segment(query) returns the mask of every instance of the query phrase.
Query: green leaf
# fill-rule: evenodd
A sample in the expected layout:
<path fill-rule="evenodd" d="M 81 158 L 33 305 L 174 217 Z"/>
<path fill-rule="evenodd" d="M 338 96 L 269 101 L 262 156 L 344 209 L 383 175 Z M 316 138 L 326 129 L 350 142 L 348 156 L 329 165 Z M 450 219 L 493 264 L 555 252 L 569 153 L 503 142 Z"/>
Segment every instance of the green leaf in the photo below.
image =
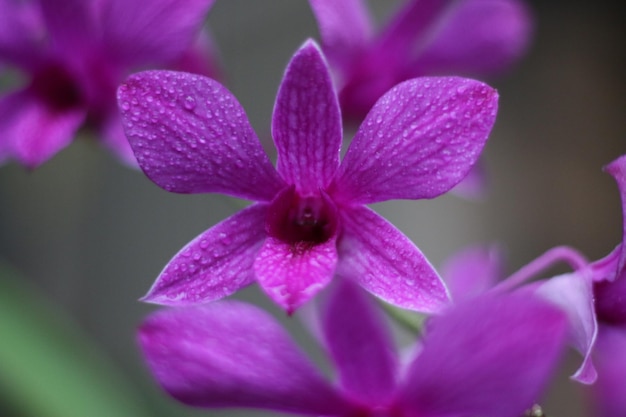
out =
<path fill-rule="evenodd" d="M 85 335 L 70 318 L 39 294 L 6 265 L 0 262 L 0 395 L 19 415 L 42 417 L 146 417 L 152 415 L 139 395 L 127 380 Z"/>

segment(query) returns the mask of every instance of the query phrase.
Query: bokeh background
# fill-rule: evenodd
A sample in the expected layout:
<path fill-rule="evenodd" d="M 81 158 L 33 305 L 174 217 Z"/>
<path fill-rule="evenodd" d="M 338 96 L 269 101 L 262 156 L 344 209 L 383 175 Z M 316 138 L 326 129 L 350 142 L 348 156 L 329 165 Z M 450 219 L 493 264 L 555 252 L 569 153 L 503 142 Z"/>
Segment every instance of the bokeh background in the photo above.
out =
<path fill-rule="evenodd" d="M 565 244 L 578 248 L 592 260 L 607 254 L 621 239 L 621 205 L 612 177 L 602 172 L 602 167 L 626 151 L 626 24 L 626 11 L 619 1 L 528 1 L 536 16 L 535 38 L 526 59 L 505 76 L 488 81 L 501 92 L 499 117 L 484 156 L 491 188 L 482 201 L 469 201 L 449 194 L 431 201 L 404 201 L 379 204 L 373 207 L 405 232 L 437 266 L 456 250 L 475 243 L 498 243 L 506 250 L 509 273 L 553 246 Z M 12 267 L 0 280 L 5 296 L 28 311 L 31 291 L 40 294 L 33 304 L 60 314 L 63 327 L 68 322 L 90 341 L 66 345 L 78 358 L 85 349 L 93 362 L 106 361 L 105 371 L 118 374 L 130 396 L 137 396 L 147 416 L 227 415 L 223 412 L 190 410 L 161 395 L 145 369 L 135 344 L 135 327 L 153 307 L 138 302 L 167 261 L 190 239 L 240 208 L 243 203 L 219 195 L 171 195 L 151 183 L 141 172 L 126 168 L 86 135 L 33 173 L 13 163 L 0 167 L 0 259 Z M 243 105 L 270 155 L 274 154 L 269 136 L 269 123 L 276 90 L 289 57 L 307 37 L 317 37 L 317 29 L 306 0 L 231 0 L 215 2 L 207 22 L 220 52 L 226 84 Z M 576 366 L 577 355 L 570 353 L 546 400 L 542 404 L 550 416 L 585 417 L 584 392 L 566 378 Z M 21 398 L 13 378 L 0 359 L 0 416 L 48 416 L 27 411 L 23 404 L 37 397 L 36 390 L 51 389 L 50 385 L 35 386 Z M 20 340 L 19 329 L 8 326 L 7 316 L 16 312 L 0 304 L 0 353 L 12 347 L 11 340 Z M 23 363 L 34 368 L 16 372 L 40 374 L 41 380 L 65 384 L 65 369 L 41 369 L 35 357 Z M 370 1 L 381 22 L 401 3 L 397 1 Z M 255 300 L 280 315 L 253 287 L 238 296 Z M 21 300 L 9 290 L 11 275 L 27 287 Z M 94 374 L 83 383 L 96 389 L 99 375 Z M 311 350 L 305 335 L 297 336 Z M 45 338 L 39 351 L 46 353 Z M 250 416 L 249 410 L 235 413 Z"/>

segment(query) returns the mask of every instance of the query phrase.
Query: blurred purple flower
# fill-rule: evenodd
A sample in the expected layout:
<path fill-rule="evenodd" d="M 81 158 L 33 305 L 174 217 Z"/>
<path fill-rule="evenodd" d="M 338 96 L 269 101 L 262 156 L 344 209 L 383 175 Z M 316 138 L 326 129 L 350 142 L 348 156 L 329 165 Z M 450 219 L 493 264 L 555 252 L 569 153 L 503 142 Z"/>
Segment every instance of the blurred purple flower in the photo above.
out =
<path fill-rule="evenodd" d="M 340 102 L 344 118 L 361 121 L 378 98 L 399 82 L 419 76 L 459 74 L 477 76 L 489 75 L 503 70 L 521 57 L 527 48 L 533 23 L 524 0 L 407 0 L 404 6 L 379 33 L 375 35 L 369 14 L 363 0 L 308 0 L 317 20 L 324 50 L 332 67 L 337 73 Z"/>
<path fill-rule="evenodd" d="M 428 312 L 437 311 L 447 300 L 447 291 L 434 269 L 411 241 L 387 221 L 363 205 L 395 198 L 412 199 L 435 198 L 459 182 L 477 159 L 495 120 L 498 93 L 480 82 L 453 77 L 413 79 L 399 85 L 380 98 L 360 128 L 340 165 L 339 154 L 342 138 L 342 125 L 337 99 L 324 58 L 316 45 L 309 40 L 292 58 L 278 92 L 272 120 L 272 133 L 278 153 L 277 169 L 272 166 L 238 101 L 220 84 L 208 78 L 178 72 L 150 71 L 134 75 L 120 88 L 118 94 L 125 130 L 141 168 L 156 184 L 169 191 L 181 193 L 218 192 L 258 202 L 199 235 L 171 260 L 143 300 L 173 306 L 220 299 L 257 280 L 265 293 L 290 313 L 327 284 L 335 274 L 353 279 L 369 291 L 396 306 Z"/>
<path fill-rule="evenodd" d="M 592 359 L 592 353 L 596 340 L 598 329 L 592 289 L 591 272 L 586 261 L 573 249 L 565 247 L 557 247 L 552 249 L 523 267 L 508 278 L 503 280 L 501 251 L 496 247 L 483 247 L 478 246 L 464 249 L 447 260 L 442 269 L 442 276 L 447 284 L 453 300 L 458 303 L 469 301 L 481 294 L 492 292 L 514 292 L 537 295 L 554 304 L 564 312 L 568 319 L 569 344 L 581 353 L 583 360 L 577 371 L 572 375 L 572 379 L 585 384 L 590 384 L 596 381 L 597 375 Z M 560 261 L 570 263 L 576 272 L 556 276 L 546 280 L 527 282 L 549 267 Z"/>
<path fill-rule="evenodd" d="M 251 305 L 234 301 L 223 301 L 201 306 L 164 310 L 155 313 L 142 324 L 138 338 L 149 367 L 158 381 L 169 394 L 188 405 L 208 408 L 229 407 L 250 407 L 308 415 L 375 417 L 380 416 L 429 417 L 449 416 L 517 417 L 538 400 L 561 354 L 565 333 L 565 319 L 559 310 L 539 298 L 516 295 L 477 298 L 476 303 L 466 303 L 452 308 L 434 320 L 408 363 L 399 358 L 383 317 L 368 295 L 347 281 L 337 281 L 319 311 L 320 338 L 336 370 L 337 384 L 329 384 L 273 317 Z"/>
<path fill-rule="evenodd" d="M 216 68 L 212 59 L 210 42 L 206 34 L 198 36 L 206 15 L 214 0 L 194 0 L 188 1 L 164 0 L 0 0 L 0 63 L 13 66 L 26 76 L 27 86 L 0 97 L 0 160 L 14 159 L 29 168 L 35 168 L 49 159 L 70 143 L 81 126 L 87 125 L 95 130 L 104 144 L 128 164 L 137 165 L 122 129 L 116 105 L 115 92 L 118 85 L 131 71 L 149 67 L 169 67 L 216 75 Z"/>
<path fill-rule="evenodd" d="M 593 289 L 599 326 L 598 340 L 594 350 L 594 362 L 598 371 L 598 379 L 596 383 L 591 389 L 596 415 L 600 417 L 621 417 L 626 415 L 626 397 L 623 392 L 626 385 L 626 252 L 624 245 L 626 238 L 626 155 L 614 161 L 604 169 L 614 177 L 617 183 L 622 203 L 623 224 L 622 241 L 607 257 L 594 263 L 595 280 Z"/>

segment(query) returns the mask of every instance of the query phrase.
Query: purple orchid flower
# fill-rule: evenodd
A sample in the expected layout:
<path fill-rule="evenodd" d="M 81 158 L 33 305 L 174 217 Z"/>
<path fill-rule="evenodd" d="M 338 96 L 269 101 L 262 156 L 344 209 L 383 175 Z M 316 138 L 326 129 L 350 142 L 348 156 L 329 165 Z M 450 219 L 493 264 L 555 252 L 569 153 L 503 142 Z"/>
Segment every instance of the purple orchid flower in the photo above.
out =
<path fill-rule="evenodd" d="M 150 71 L 133 75 L 120 87 L 118 95 L 125 131 L 142 169 L 151 180 L 166 190 L 181 193 L 219 192 L 257 202 L 203 233 L 181 250 L 167 265 L 144 300 L 165 305 L 181 305 L 210 301 L 226 296 L 255 281 L 277 303 L 290 313 L 308 300 L 337 274 L 358 281 L 364 288 L 388 302 L 401 307 L 428 312 L 437 311 L 448 299 L 446 288 L 428 261 L 409 239 L 364 204 L 396 198 L 413 199 L 437 197 L 460 181 L 476 160 L 494 123 L 497 105 L 497 92 L 480 82 L 453 77 L 412 79 L 392 89 L 376 104 L 360 128 L 340 165 L 339 160 L 342 130 L 339 106 L 327 66 L 318 46 L 309 40 L 292 58 L 279 89 L 273 114 L 272 133 L 278 153 L 277 169 L 273 169 L 239 103 L 222 85 L 208 78 L 178 72 Z"/>
<path fill-rule="evenodd" d="M 626 397 L 623 390 L 626 385 L 626 252 L 624 245 L 626 238 L 626 156 L 622 156 L 607 166 L 605 170 L 615 178 L 620 193 L 624 223 L 622 235 L 622 242 L 606 257 L 594 263 L 594 284 L 593 289 L 595 300 L 595 306 L 598 319 L 599 329 L 597 344 L 594 349 L 594 362 L 598 371 L 598 379 L 596 383 L 591 389 L 593 403 L 597 417 L 620 417 L 626 415 Z"/>
<path fill-rule="evenodd" d="M 405 362 L 399 358 L 383 317 L 368 295 L 348 281 L 337 280 L 319 310 L 321 340 L 336 370 L 337 384 L 331 384 L 324 379 L 277 322 L 265 312 L 251 305 L 234 301 L 223 301 L 200 306 L 161 310 L 149 317 L 140 327 L 138 339 L 150 369 L 162 387 L 175 398 L 188 405 L 200 407 L 252 407 L 304 415 L 347 416 L 459 417 L 470 416 L 497 417 L 518 417 L 538 399 L 561 353 L 565 334 L 565 319 L 559 310 L 538 298 L 515 295 L 478 298 L 476 303 L 466 303 L 450 309 L 431 323 L 412 360 Z"/>
<path fill-rule="evenodd" d="M 211 56 L 211 45 L 206 34 L 198 35 L 213 0 L 194 0 L 181 2 L 176 0 L 0 0 L 0 63 L 13 66 L 27 77 L 27 86 L 0 97 L 0 160 L 14 159 L 29 168 L 36 168 L 70 143 L 81 126 L 88 125 L 96 131 L 103 143 L 126 163 L 136 166 L 136 161 L 124 135 L 116 106 L 115 91 L 120 82 L 133 70 L 149 67 L 169 67 L 216 75 L 216 67 Z"/>
<path fill-rule="evenodd" d="M 376 36 L 364 0 L 308 0 L 318 23 L 323 47 L 332 67 L 336 71 L 340 90 L 340 100 L 343 116 L 351 120 L 361 121 L 378 98 L 399 82 L 418 76 L 460 74 L 477 76 L 493 74 L 506 68 L 522 56 L 528 45 L 531 32 L 531 21 L 530 14 L 524 2 L 519 0 L 407 0 L 405 5 Z"/>
<path fill-rule="evenodd" d="M 480 294 L 511 292 L 536 295 L 552 303 L 564 312 L 568 320 L 568 343 L 582 354 L 584 360 L 576 371 L 571 378 L 586 385 L 596 382 L 597 372 L 591 359 L 598 332 L 598 325 L 594 308 L 594 300 L 592 288 L 591 270 L 585 259 L 576 251 L 567 247 L 556 247 L 526 265 L 506 279 L 502 280 L 504 276 L 502 272 L 503 258 L 501 251 L 497 246 L 489 247 L 477 246 L 464 249 L 453 256 L 442 267 L 442 275 L 455 302 L 468 302 Z M 574 272 L 553 277 L 549 279 L 527 283 L 532 278 L 556 263 L 563 261 L 571 265 Z"/>

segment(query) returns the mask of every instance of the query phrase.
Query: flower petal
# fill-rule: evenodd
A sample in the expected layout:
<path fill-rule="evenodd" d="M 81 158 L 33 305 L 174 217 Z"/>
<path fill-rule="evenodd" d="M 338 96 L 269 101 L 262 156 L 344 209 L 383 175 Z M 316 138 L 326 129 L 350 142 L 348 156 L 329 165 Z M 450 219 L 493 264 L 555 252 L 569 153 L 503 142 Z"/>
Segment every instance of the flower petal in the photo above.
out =
<path fill-rule="evenodd" d="M 328 284 L 333 277 L 337 261 L 336 235 L 325 242 L 318 244 L 307 242 L 290 243 L 271 237 L 266 239 L 254 263 L 254 268 L 257 280 L 262 288 L 270 298 L 290 314 L 307 301 Z"/>
<path fill-rule="evenodd" d="M 595 417 L 621 417 L 626 415 L 626 397 L 623 390 L 626 385 L 626 343 L 626 327 L 601 326 L 595 349 L 594 360 L 598 373 L 598 378 L 595 384 L 590 387 L 595 411 Z"/>
<path fill-rule="evenodd" d="M 41 46 L 39 41 L 44 29 L 37 5 L 33 2 L 20 2 L 12 0 L 0 0 L 0 62 L 13 64 L 25 69 L 33 70 L 41 57 Z"/>
<path fill-rule="evenodd" d="M 609 281 L 595 282 L 593 290 L 595 298 L 595 309 L 599 320 L 609 323 L 626 325 L 626 271 L 622 270 L 620 275 L 613 281 Z"/>
<path fill-rule="evenodd" d="M 358 53 L 364 49 L 372 35 L 372 26 L 370 13 L 362 0 L 345 0 L 341 1 L 331 0 L 308 0 L 317 21 L 325 54 L 334 66 L 344 67 Z"/>
<path fill-rule="evenodd" d="M 253 262 L 265 236 L 264 226 L 267 213 L 267 204 L 256 204 L 230 217 L 201 234 L 184 247 L 165 267 L 148 293 L 142 300 L 158 304 L 176 306 L 194 304 L 215 300 L 229 295 L 254 281 Z"/>
<path fill-rule="evenodd" d="M 185 50 L 169 67 L 172 69 L 204 75 L 214 79 L 220 79 L 222 72 L 218 58 L 218 54 L 217 49 L 211 36 L 208 31 L 203 30 L 192 45 Z"/>
<path fill-rule="evenodd" d="M 73 139 L 76 131 L 82 123 L 85 117 L 85 111 L 80 108 L 56 108 L 43 101 L 35 94 L 27 89 L 8 94 L 0 99 L 0 130 L 4 144 L 0 150 L 2 160 L 7 157 L 15 159 L 27 167 L 33 169 L 45 162 L 70 143 Z"/>
<path fill-rule="evenodd" d="M 488 74 L 502 71 L 521 58 L 528 48 L 533 26 L 530 12 L 525 2 L 516 0 L 467 0 L 459 3 L 442 26 L 442 30 L 434 36 L 434 40 L 419 56 L 413 65 L 417 74 L 431 73 L 464 74 Z"/>
<path fill-rule="evenodd" d="M 98 43 L 99 37 L 100 25 L 96 18 L 97 2 L 80 0 L 66 0 L 62 1 L 54 0 L 39 0 L 42 14 L 46 26 L 51 43 L 63 54 L 69 56 L 79 54 L 79 51 L 84 52 Z"/>
<path fill-rule="evenodd" d="M 626 155 L 624 155 L 614 161 L 605 167 L 604 170 L 613 176 L 617 184 L 619 191 L 622 204 L 623 225 L 622 232 L 622 242 L 626 242 Z M 626 263 L 626 247 L 622 243 L 618 268 L 616 272 L 616 276 L 621 274 L 621 272 L 625 269 Z M 615 278 L 610 278 L 608 279 L 612 280 Z"/>
<path fill-rule="evenodd" d="M 287 183 L 295 185 L 297 190 L 301 195 L 318 194 L 320 188 L 326 188 L 338 168 L 342 134 L 342 128 L 338 102 L 324 57 L 316 44 L 310 39 L 296 52 L 288 66 L 277 95 L 272 122 L 272 133 L 278 152 L 277 169 Z"/>
<path fill-rule="evenodd" d="M 368 208 L 358 206 L 342 210 L 342 218 L 343 234 L 339 243 L 339 251 L 340 261 L 337 268 L 337 274 L 354 280 L 370 292 L 387 302 L 396 306 L 428 313 L 436 312 L 446 305 L 449 297 L 445 285 L 437 273 L 417 247 L 403 234 L 383 218 Z"/>
<path fill-rule="evenodd" d="M 219 192 L 239 197 L 263 201 L 269 201 L 284 185 L 271 164 L 239 103 L 229 91 L 214 80 L 197 75 L 168 71 L 145 71 L 133 75 L 118 89 L 118 100 L 125 132 L 140 166 L 149 178 L 166 190 L 181 193 Z"/>
<path fill-rule="evenodd" d="M 409 368 L 404 386 L 399 390 L 399 406 L 407 415 L 431 416 L 456 415 L 478 415 L 486 417 L 518 416 L 531 406 L 541 393 L 561 354 L 566 330 L 565 316 L 558 309 L 538 299 L 517 294 L 495 297 L 480 297 L 471 302 L 461 304 L 449 310 L 445 315 L 435 318 L 425 338 L 422 351 Z"/>
<path fill-rule="evenodd" d="M 347 415 L 349 407 L 319 374 L 314 367 L 279 324 L 263 310 L 241 302 L 225 301 L 191 308 L 162 310 L 150 316 L 140 327 L 138 339 L 152 373 L 169 394 L 188 405 L 206 407 L 254 407 L 303 414 L 330 415 Z"/>
<path fill-rule="evenodd" d="M 213 4 L 215 0 L 151 0 L 148 8 L 143 0 L 105 0 L 102 10 L 101 16 L 104 40 L 109 53 L 119 62 L 129 66 L 164 63 L 179 57 L 187 47 L 191 45 L 198 34 L 209 10 Z"/>
<path fill-rule="evenodd" d="M 569 323 L 569 334 L 570 342 L 584 357 L 583 362 L 572 378 L 582 383 L 589 384 L 593 383 L 597 377 L 596 371 L 591 361 L 591 352 L 596 339 L 598 328 L 594 306 L 594 299 L 590 279 L 577 273 L 573 273 L 554 277 L 541 284 L 537 290 L 537 294 L 547 299 L 565 312 Z"/>
<path fill-rule="evenodd" d="M 456 253 L 447 260 L 441 269 L 441 274 L 444 279 L 453 298 L 456 302 L 467 300 L 480 295 L 484 293 L 496 284 L 497 281 L 501 279 L 503 275 L 502 254 L 498 247 L 494 246 L 472 246 L 464 249 Z"/>
<path fill-rule="evenodd" d="M 321 310 L 321 322 L 326 346 L 335 364 L 342 387 L 347 391 L 347 395 L 362 403 L 372 407 L 386 405 L 395 389 L 398 366 L 393 341 L 389 332 L 389 323 L 385 322 L 380 310 L 367 294 L 350 281 L 339 279 L 332 286 L 329 296 Z"/>
<path fill-rule="evenodd" d="M 497 108 L 497 92 L 485 84 L 472 80 L 453 77 L 424 77 L 407 81 L 396 86 L 381 98 L 370 112 L 356 134 L 341 165 L 339 173 L 334 183 L 335 189 L 329 193 L 339 200 L 363 203 L 371 203 L 395 198 L 410 199 L 433 198 L 447 191 L 463 179 L 476 161 L 494 124 Z"/>

